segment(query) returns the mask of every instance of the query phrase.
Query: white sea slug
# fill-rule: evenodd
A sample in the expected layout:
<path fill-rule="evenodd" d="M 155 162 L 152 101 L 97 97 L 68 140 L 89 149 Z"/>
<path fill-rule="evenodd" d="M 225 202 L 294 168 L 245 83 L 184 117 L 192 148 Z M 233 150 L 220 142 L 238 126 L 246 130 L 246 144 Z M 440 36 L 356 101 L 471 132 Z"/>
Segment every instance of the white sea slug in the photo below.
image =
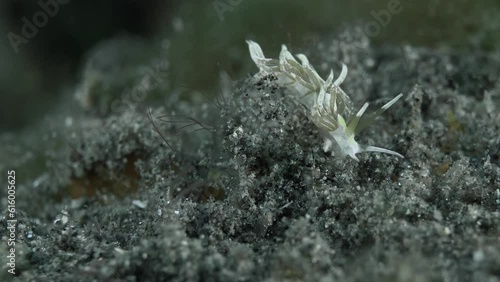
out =
<path fill-rule="evenodd" d="M 309 109 L 310 118 L 323 134 L 325 139 L 323 148 L 325 152 L 331 151 L 332 155 L 336 153 L 343 156 L 347 155 L 359 162 L 356 154 L 362 152 L 380 152 L 394 155 L 403 158 L 401 154 L 390 150 L 378 147 L 361 145 L 355 141 L 355 136 L 365 128 L 373 123 L 375 119 L 401 98 L 401 93 L 378 110 L 366 116 L 363 115 L 368 106 L 368 102 L 364 104 L 358 112 L 354 114 L 352 102 L 348 96 L 340 87 L 347 75 L 347 68 L 343 63 L 341 73 L 335 81 L 332 70 L 327 79 L 323 80 L 309 63 L 307 57 L 302 54 L 295 55 L 301 62 L 297 61 L 283 44 L 279 59 L 266 58 L 260 46 L 255 42 L 247 40 L 251 57 L 260 71 L 257 75 L 264 75 L 273 74 L 277 76 L 279 84 L 285 86 L 297 94 L 297 99 Z"/>

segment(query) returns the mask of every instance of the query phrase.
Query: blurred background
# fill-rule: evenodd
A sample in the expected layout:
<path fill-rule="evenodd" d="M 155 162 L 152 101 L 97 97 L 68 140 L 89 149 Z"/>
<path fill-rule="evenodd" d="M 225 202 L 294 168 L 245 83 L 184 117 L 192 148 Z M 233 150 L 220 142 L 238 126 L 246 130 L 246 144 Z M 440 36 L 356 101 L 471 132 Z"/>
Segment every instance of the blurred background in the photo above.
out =
<path fill-rule="evenodd" d="M 30 124 L 44 118 L 48 113 L 59 110 L 63 104 L 66 111 L 90 112 L 102 116 L 109 112 L 110 102 L 138 81 L 138 69 L 149 66 L 153 69 L 162 68 L 160 74 L 168 78 L 168 85 L 147 99 L 163 102 L 162 96 L 170 95 L 169 89 L 189 89 L 213 95 L 218 84 L 219 72 L 226 71 L 234 81 L 256 71 L 249 57 L 245 39 L 253 39 L 260 43 L 267 56 L 277 56 L 282 43 L 300 52 L 316 44 L 325 36 L 330 36 L 345 24 L 357 22 L 364 26 L 376 19 L 382 10 L 387 11 L 398 5 L 400 12 L 392 14 L 387 23 L 379 22 L 379 30 L 374 29 L 371 38 L 373 44 L 407 44 L 437 48 L 452 48 L 458 52 L 494 51 L 500 46 L 500 2 L 492 0 L 476 1 L 456 0 L 452 1 L 430 0 L 417 1 L 405 0 L 359 0 L 355 1 L 317 0 L 306 1 L 286 0 L 211 0 L 207 1 L 165 0 L 42 0 L 38 1 L 4 0 L 0 2 L 0 30 L 2 37 L 0 44 L 0 132 L 23 130 Z M 184 95 L 190 100 L 188 91 Z"/>

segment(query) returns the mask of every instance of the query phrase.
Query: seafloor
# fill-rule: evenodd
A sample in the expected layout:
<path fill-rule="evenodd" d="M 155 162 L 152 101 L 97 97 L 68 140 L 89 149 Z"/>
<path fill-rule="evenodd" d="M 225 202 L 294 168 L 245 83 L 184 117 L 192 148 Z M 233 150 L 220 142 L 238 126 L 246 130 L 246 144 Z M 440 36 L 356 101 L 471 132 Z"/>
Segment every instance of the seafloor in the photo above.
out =
<path fill-rule="evenodd" d="M 77 96 L 86 114 L 74 114 L 66 109 L 73 101 L 62 101 L 60 109 L 19 134 L 1 134 L 2 171 L 15 167 L 18 179 L 25 179 L 16 186 L 17 212 L 16 276 L 21 281 L 413 281 L 500 281 L 500 53 L 455 53 L 446 48 L 430 49 L 396 45 L 373 46 L 363 33 L 352 27 L 324 38 L 306 53 L 317 70 L 325 76 L 332 67 L 337 74 L 343 61 L 350 69 L 343 87 L 358 109 L 366 100 L 371 102 L 369 111 L 376 109 L 401 92 L 405 96 L 357 138 L 360 143 L 384 147 L 401 153 L 405 159 L 378 153 L 359 154 L 360 163 L 348 158 L 333 157 L 322 150 L 322 137 L 301 106 L 288 101 L 288 93 L 270 77 L 261 80 L 248 77 L 235 80 L 221 79 L 221 90 L 217 98 L 203 99 L 197 103 L 186 101 L 163 85 L 169 78 L 157 79 L 141 67 L 134 75 L 146 77 L 137 84 L 157 93 L 168 92 L 168 101 L 149 105 L 150 111 L 133 103 L 114 103 L 98 98 L 104 86 L 94 83 L 105 75 L 114 76 L 113 70 L 99 71 L 89 64 Z M 6 264 L 7 249 L 2 246 L 0 280 L 10 279 Z M 113 53 L 111 45 L 102 46 L 102 54 Z M 93 59 L 99 61 L 99 49 Z M 120 85 L 119 79 L 108 84 Z"/>

